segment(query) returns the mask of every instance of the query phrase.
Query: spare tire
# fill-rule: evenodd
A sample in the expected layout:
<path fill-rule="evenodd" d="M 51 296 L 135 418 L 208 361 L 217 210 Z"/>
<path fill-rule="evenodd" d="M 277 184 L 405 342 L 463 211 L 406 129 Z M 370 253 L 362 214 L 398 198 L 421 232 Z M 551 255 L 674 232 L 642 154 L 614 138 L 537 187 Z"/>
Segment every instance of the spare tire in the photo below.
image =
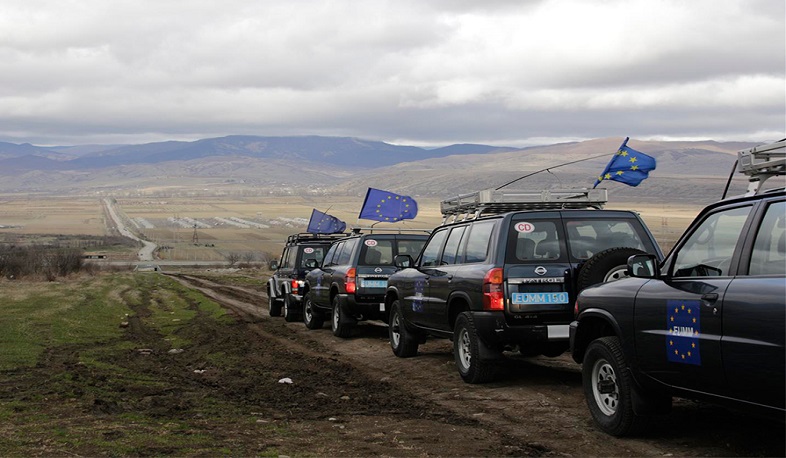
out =
<path fill-rule="evenodd" d="M 642 250 L 626 247 L 616 247 L 604 250 L 596 254 L 586 261 L 579 271 L 577 279 L 577 292 L 579 292 L 587 287 L 595 284 L 608 282 L 617 280 L 621 278 L 627 277 L 627 261 L 629 257 L 638 254 L 644 254 Z"/>

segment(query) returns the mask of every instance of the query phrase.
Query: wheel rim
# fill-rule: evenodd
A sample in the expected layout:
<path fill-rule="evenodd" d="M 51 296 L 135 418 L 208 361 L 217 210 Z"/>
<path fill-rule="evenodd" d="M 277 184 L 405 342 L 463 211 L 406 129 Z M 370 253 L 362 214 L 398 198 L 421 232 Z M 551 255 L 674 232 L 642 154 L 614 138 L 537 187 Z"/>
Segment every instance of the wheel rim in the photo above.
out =
<path fill-rule="evenodd" d="M 289 302 L 287 298 L 285 298 L 283 305 L 283 313 L 284 317 L 287 317 L 289 313 L 288 314 L 289 306 Z"/>
<path fill-rule="evenodd" d="M 340 307 L 337 303 L 334 307 L 333 313 L 332 320 L 333 329 L 334 331 L 338 329 L 340 320 Z"/>
<path fill-rule="evenodd" d="M 311 322 L 312 320 L 312 316 L 311 301 L 307 300 L 305 303 L 304 311 L 304 315 L 307 322 Z"/>
<path fill-rule="evenodd" d="M 459 361 L 462 366 L 464 370 L 468 370 L 471 365 L 471 350 L 470 339 L 469 334 L 466 329 L 462 329 L 459 335 L 458 340 L 458 353 Z"/>
<path fill-rule="evenodd" d="M 398 348 L 400 341 L 400 320 L 398 314 L 394 312 L 393 317 L 390 324 L 391 334 L 390 332 L 391 339 L 391 343 L 394 348 Z"/>
<path fill-rule="evenodd" d="M 622 279 L 628 277 L 627 272 L 627 265 L 620 265 L 610 270 L 606 275 L 603 282 L 610 282 Z"/>
<path fill-rule="evenodd" d="M 604 359 L 600 359 L 594 363 L 592 371 L 592 385 L 593 395 L 595 403 L 601 412 L 608 416 L 612 416 L 617 412 L 619 401 L 619 387 L 614 369 L 609 362 Z M 608 389 L 601 389 L 602 383 Z M 610 392 L 608 388 L 613 388 Z"/>

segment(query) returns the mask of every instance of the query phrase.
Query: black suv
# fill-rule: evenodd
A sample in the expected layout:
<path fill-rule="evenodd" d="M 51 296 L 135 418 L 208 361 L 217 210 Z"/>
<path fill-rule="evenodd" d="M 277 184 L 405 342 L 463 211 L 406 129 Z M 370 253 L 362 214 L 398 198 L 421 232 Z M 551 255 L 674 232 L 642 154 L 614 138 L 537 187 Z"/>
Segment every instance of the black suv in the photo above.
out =
<path fill-rule="evenodd" d="M 558 356 L 568 349 L 568 326 L 573 318 L 573 303 L 579 290 L 591 284 L 623 277 L 627 258 L 636 253 L 652 253 L 658 260 L 663 256 L 651 233 L 635 212 L 598 209 L 606 200 L 606 189 L 539 192 L 531 196 L 487 190 L 442 202 L 442 213 L 448 216 L 467 211 L 480 216 L 470 220 L 446 224 L 434 230 L 416 263 L 411 258 L 399 257 L 395 261 L 404 269 L 389 277 L 385 304 L 391 311 L 389 334 L 393 353 L 400 357 L 414 356 L 427 335 L 452 338 L 457 369 L 467 383 L 482 383 L 492 380 L 505 350 L 517 350 L 524 356 Z M 508 212 L 491 216 L 481 215 L 497 211 Z M 529 209 L 510 212 L 514 208 Z"/>
<path fill-rule="evenodd" d="M 299 319 L 302 308 L 300 291 L 306 274 L 311 268 L 306 267 L 307 260 L 321 261 L 332 242 L 347 236 L 347 234 L 323 234 L 299 233 L 288 236 L 279 262 L 272 261 L 269 267 L 275 271 L 267 283 L 266 288 L 269 300 L 269 316 L 279 316 L 283 313 L 285 320 L 290 322 Z"/>
<path fill-rule="evenodd" d="M 331 317 L 331 327 L 334 334 L 339 337 L 348 337 L 357 320 L 380 319 L 387 322 L 388 314 L 384 301 L 388 277 L 397 270 L 394 264 L 394 257 L 398 255 L 417 255 L 428 237 L 428 231 L 397 231 L 393 233 L 377 230 L 365 234 L 355 230 L 351 236 L 332 244 L 318 269 L 316 261 L 309 261 L 309 266 L 314 267 L 306 276 L 304 288 L 303 319 L 306 326 L 310 329 L 321 328 L 327 315 Z"/>
<path fill-rule="evenodd" d="M 577 318 L 569 327 L 573 359 L 582 364 L 584 390 L 591 415 L 602 430 L 612 435 L 620 436 L 640 430 L 647 416 L 670 411 L 672 395 L 703 400 L 774 414 L 783 422 L 785 385 L 786 261 L 786 191 L 779 189 L 756 193 L 755 179 L 784 172 L 786 143 L 781 141 L 779 160 L 772 160 L 778 149 L 768 145 L 740 153 L 739 170 L 749 175 L 754 186 L 749 196 L 726 199 L 705 208 L 692 223 L 664 261 L 645 255 L 633 256 L 627 263 L 632 278 L 584 290 L 577 300 Z"/>

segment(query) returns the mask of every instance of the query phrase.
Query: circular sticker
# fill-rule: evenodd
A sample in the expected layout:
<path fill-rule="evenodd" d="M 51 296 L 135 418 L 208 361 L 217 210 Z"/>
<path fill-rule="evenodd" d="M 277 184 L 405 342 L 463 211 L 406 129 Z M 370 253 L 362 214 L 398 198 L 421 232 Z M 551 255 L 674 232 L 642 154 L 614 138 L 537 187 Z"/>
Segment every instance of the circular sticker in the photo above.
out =
<path fill-rule="evenodd" d="M 307 248 L 304 248 L 303 252 L 307 254 L 311 254 L 314 253 L 314 248 L 309 247 L 305 247 Z"/>
<path fill-rule="evenodd" d="M 366 246 L 372 247 L 377 246 L 377 241 L 372 239 L 368 239 L 364 242 Z"/>
<path fill-rule="evenodd" d="M 534 226 L 532 223 L 524 222 L 518 222 L 520 223 L 516 223 L 514 227 L 517 232 L 524 233 L 530 233 L 534 231 Z"/>

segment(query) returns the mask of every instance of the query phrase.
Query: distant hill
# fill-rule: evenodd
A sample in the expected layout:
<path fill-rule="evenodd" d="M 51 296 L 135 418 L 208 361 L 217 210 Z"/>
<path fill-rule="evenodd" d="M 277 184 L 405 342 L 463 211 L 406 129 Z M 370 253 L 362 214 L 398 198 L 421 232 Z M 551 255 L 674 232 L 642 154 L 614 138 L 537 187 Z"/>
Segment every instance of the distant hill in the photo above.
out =
<path fill-rule="evenodd" d="M 412 195 L 445 196 L 496 187 L 530 174 L 509 187 L 533 188 L 591 186 L 620 144 L 620 137 L 532 147 L 522 149 L 474 144 L 460 144 L 431 149 L 350 138 L 312 136 L 290 137 L 229 136 L 188 142 L 174 141 L 125 146 L 91 145 L 64 147 L 41 147 L 0 143 L 0 191 L 75 193 L 99 191 L 108 193 L 142 189 L 188 189 L 243 188 L 252 193 L 263 194 L 280 192 L 361 195 L 370 186 Z M 656 158 L 659 166 L 640 187 L 634 188 L 618 183 L 604 184 L 615 198 L 641 200 L 694 200 L 698 203 L 716 199 L 720 194 L 739 150 L 751 147 L 756 143 L 703 141 L 695 142 L 656 142 L 631 139 L 629 145 Z"/>

